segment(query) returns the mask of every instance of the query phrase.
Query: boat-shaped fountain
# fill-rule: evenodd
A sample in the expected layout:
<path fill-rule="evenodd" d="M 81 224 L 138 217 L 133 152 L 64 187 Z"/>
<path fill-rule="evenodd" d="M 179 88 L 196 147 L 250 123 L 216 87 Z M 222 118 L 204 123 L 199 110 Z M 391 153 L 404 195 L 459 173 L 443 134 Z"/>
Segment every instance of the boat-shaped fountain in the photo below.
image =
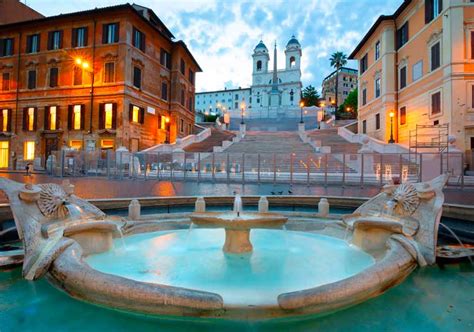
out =
<path fill-rule="evenodd" d="M 78 299 L 123 310 L 149 314 L 164 315 L 248 319 L 254 319 L 323 314 L 356 304 L 378 295 L 401 282 L 417 267 L 434 263 L 438 227 L 444 198 L 442 190 L 448 177 L 441 176 L 429 182 L 385 186 L 382 192 L 361 206 L 353 213 L 342 218 L 269 213 L 265 211 L 250 213 L 243 211 L 240 196 L 236 198 L 233 212 L 206 212 L 202 205 L 196 212 L 181 216 L 178 220 L 156 220 L 109 217 L 94 206 L 74 195 L 72 186 L 51 184 L 27 185 L 0 178 L 0 188 L 7 193 L 18 230 L 25 247 L 23 274 L 26 279 L 33 280 L 46 276 L 50 283 Z M 185 229 L 190 223 L 199 226 Z M 287 231 L 281 229 L 286 224 Z"/>

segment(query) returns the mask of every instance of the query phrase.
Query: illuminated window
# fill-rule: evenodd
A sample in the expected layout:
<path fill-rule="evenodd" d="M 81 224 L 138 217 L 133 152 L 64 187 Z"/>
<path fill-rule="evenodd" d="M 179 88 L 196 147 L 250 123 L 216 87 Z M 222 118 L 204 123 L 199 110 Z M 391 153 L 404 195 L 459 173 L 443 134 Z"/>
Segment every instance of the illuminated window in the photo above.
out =
<path fill-rule="evenodd" d="M 132 109 L 132 122 L 136 123 L 140 122 L 139 121 L 140 108 L 136 106 L 133 106 Z"/>
<path fill-rule="evenodd" d="M 27 129 L 28 131 L 32 131 L 34 130 L 35 114 L 35 109 L 33 108 L 28 108 L 28 115 L 27 113 L 28 121 L 28 125 Z"/>
<path fill-rule="evenodd" d="M 160 116 L 161 120 L 160 121 L 160 129 L 165 130 L 166 128 L 167 122 L 168 124 L 169 120 L 166 116 Z"/>
<path fill-rule="evenodd" d="M 114 140 L 112 139 L 102 139 L 101 142 L 101 148 L 104 149 L 113 149 L 114 147 Z"/>
<path fill-rule="evenodd" d="M 0 168 L 8 168 L 9 164 L 9 142 L 7 141 L 0 141 Z"/>
<path fill-rule="evenodd" d="M 81 128 L 81 105 L 74 105 L 73 110 L 73 129 L 76 130 L 80 130 Z"/>
<path fill-rule="evenodd" d="M 77 150 L 81 150 L 82 148 L 82 141 L 80 140 L 71 140 L 69 145 L 70 147 L 71 148 Z"/>
<path fill-rule="evenodd" d="M 24 144 L 24 160 L 33 160 L 35 156 L 35 142 L 33 141 L 26 141 Z"/>
<path fill-rule="evenodd" d="M 106 104 L 105 105 L 105 129 L 112 129 L 113 117 L 113 105 L 112 103 L 108 103 Z"/>
<path fill-rule="evenodd" d="M 3 132 L 7 132 L 8 130 L 8 125 L 9 119 L 8 115 L 9 111 L 8 109 L 3 109 L 2 112 L 2 130 Z"/>
<path fill-rule="evenodd" d="M 56 130 L 57 128 L 57 107 L 55 106 L 50 106 L 49 111 L 49 130 Z"/>

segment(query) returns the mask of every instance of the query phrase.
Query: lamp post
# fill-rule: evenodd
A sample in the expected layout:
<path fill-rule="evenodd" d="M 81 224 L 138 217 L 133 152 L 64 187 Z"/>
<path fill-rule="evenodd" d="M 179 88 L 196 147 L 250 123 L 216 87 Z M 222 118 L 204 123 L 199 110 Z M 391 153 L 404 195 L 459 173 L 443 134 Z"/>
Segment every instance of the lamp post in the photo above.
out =
<path fill-rule="evenodd" d="M 83 60 L 82 58 L 76 58 L 75 63 L 79 66 L 84 70 L 89 73 L 91 81 L 90 90 L 90 123 L 89 134 L 92 134 L 92 120 L 93 106 L 94 86 L 94 68 L 90 68 L 90 66 L 88 62 Z"/>
<path fill-rule="evenodd" d="M 304 102 L 302 99 L 300 102 L 300 122 L 301 124 L 304 123 L 303 118 L 303 112 Z"/>
<path fill-rule="evenodd" d="M 320 106 L 322 110 L 321 119 L 318 123 L 318 126 L 320 130 L 321 128 L 321 122 L 324 121 L 325 115 L 325 104 L 326 106 L 325 102 L 321 102 L 320 105 Z"/>
<path fill-rule="evenodd" d="M 243 97 L 241 104 L 241 123 L 243 126 L 244 122 L 245 108 L 246 104 L 245 106 L 245 101 Z"/>
<path fill-rule="evenodd" d="M 388 143 L 392 144 L 396 142 L 395 141 L 393 137 L 393 121 L 394 115 L 395 115 L 393 111 L 392 110 L 389 114 L 390 118 L 390 138 L 388 142 Z"/>
<path fill-rule="evenodd" d="M 170 144 L 170 118 L 169 116 L 165 116 L 166 135 L 165 144 Z"/>

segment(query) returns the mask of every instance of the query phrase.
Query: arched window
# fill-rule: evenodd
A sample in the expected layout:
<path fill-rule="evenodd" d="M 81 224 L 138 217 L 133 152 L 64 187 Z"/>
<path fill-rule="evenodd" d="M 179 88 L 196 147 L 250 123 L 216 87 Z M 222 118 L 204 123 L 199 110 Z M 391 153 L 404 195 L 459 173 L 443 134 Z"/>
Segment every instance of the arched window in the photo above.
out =
<path fill-rule="evenodd" d="M 262 62 L 263 61 L 259 60 L 257 62 L 257 71 L 261 71 L 262 69 Z"/>
<path fill-rule="evenodd" d="M 295 57 L 291 56 L 293 57 L 290 57 L 290 68 L 294 68 L 296 66 L 296 62 Z"/>

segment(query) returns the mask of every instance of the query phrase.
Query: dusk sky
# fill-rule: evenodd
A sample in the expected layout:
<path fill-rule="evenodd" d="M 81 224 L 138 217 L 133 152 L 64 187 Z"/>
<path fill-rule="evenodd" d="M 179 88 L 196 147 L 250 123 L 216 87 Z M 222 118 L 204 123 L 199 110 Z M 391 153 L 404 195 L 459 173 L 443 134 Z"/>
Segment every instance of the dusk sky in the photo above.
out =
<path fill-rule="evenodd" d="M 311 84 L 320 90 L 322 79 L 332 71 L 329 65 L 329 56 L 336 51 L 342 51 L 349 55 L 379 15 L 393 13 L 403 0 L 290 0 L 286 1 L 272 0 L 245 1 L 231 0 L 136 0 L 139 5 L 151 7 L 177 38 L 184 40 L 204 71 L 197 76 L 197 92 L 234 87 L 249 87 L 251 80 L 252 60 L 251 56 L 253 49 L 261 38 L 270 50 L 276 40 L 279 52 L 278 65 L 280 69 L 284 67 L 284 49 L 292 34 L 298 38 L 303 48 L 302 67 L 302 78 L 304 87 Z M 47 16 L 76 11 L 118 4 L 123 2 L 111 0 L 92 1 L 84 0 L 28 0 L 27 4 Z M 347 66 L 357 68 L 357 64 L 351 60 Z"/>

